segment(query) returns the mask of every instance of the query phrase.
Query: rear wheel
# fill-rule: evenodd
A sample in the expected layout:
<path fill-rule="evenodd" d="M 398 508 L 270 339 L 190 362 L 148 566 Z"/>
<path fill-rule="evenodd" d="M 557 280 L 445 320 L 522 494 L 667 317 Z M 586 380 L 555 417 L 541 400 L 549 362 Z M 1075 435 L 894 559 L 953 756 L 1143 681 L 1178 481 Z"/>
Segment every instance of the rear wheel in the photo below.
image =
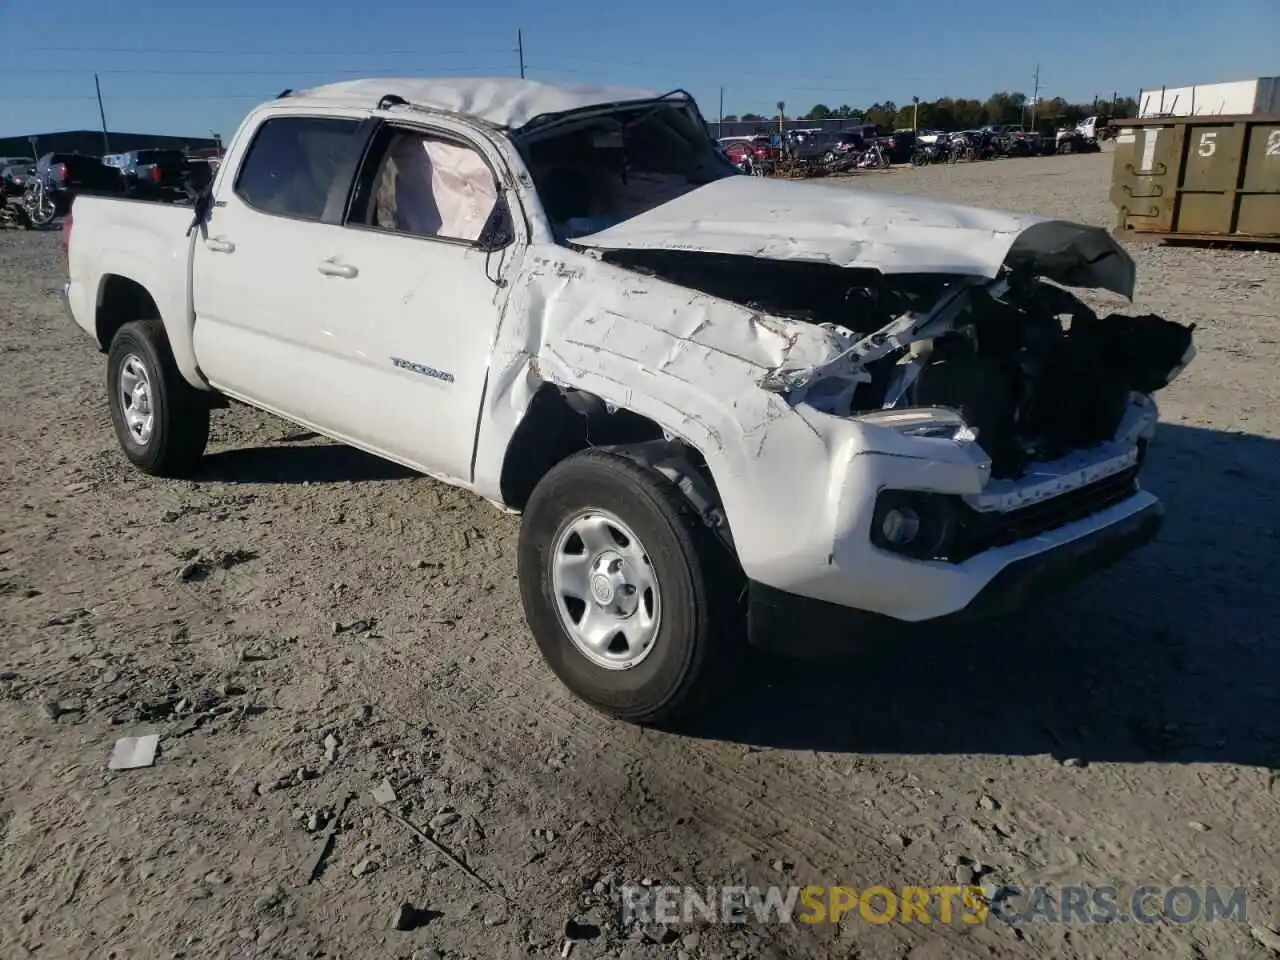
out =
<path fill-rule="evenodd" d="M 174 362 L 161 321 L 150 319 L 128 323 L 121 327 L 111 342 L 108 356 L 107 383 L 110 413 L 119 444 L 130 461 L 144 472 L 157 476 L 180 476 L 190 472 L 201 459 L 207 444 L 210 425 L 210 409 L 207 400 L 183 379 Z"/>
<path fill-rule="evenodd" d="M 552 469 L 535 490 L 525 510 L 520 533 L 519 578 L 525 613 L 541 652 L 554 673 L 575 695 L 604 712 L 633 723 L 660 724 L 686 716 L 730 684 L 745 650 L 745 627 L 737 588 L 741 581 L 737 563 L 679 492 L 666 478 L 624 457 L 600 450 L 573 455 Z"/>

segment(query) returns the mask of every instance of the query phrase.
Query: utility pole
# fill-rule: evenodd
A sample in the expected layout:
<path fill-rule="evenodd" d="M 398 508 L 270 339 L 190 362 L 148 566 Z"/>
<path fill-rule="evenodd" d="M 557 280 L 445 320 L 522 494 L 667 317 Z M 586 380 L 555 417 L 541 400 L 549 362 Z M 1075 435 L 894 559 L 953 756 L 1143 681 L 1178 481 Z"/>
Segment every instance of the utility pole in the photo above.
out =
<path fill-rule="evenodd" d="M 109 154 L 110 152 L 109 138 L 98 74 L 95 72 L 95 87 L 103 133 L 104 155 Z"/>
<path fill-rule="evenodd" d="M 717 132 L 718 137 L 723 133 L 724 111 L 724 99 L 725 89 L 722 85 L 719 90 L 719 110 Z"/>
<path fill-rule="evenodd" d="M 1040 86 L 1040 66 L 1037 62 L 1033 78 L 1034 86 L 1033 95 L 1031 103 L 1030 124 L 1030 128 L 1033 133 L 1035 129 L 1036 109 L 1038 103 L 1038 98 Z"/>
<path fill-rule="evenodd" d="M 913 107 L 913 115 L 912 130 L 918 134 L 919 129 L 918 120 L 918 110 L 920 99 L 917 95 L 912 97 Z"/>
<path fill-rule="evenodd" d="M 517 35 L 518 43 L 517 50 L 519 61 L 519 74 L 521 79 L 525 79 L 525 64 L 522 29 L 518 29 Z"/>

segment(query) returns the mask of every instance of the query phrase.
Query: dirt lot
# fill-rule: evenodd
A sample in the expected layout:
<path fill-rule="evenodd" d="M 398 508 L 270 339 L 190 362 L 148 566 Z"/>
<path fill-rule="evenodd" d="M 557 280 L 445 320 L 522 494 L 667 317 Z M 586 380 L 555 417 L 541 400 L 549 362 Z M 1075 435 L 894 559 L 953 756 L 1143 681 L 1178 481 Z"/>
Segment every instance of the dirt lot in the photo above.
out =
<path fill-rule="evenodd" d="M 4 449 L 0 541 L 0 957 L 202 957 L 560 957 L 566 921 L 576 918 L 572 957 L 674 958 L 1040 956 L 1209 958 L 1268 955 L 1263 927 L 1280 921 L 1280 810 L 1273 769 L 1280 765 L 1280 576 L 1280 254 L 1139 247 L 1139 309 L 1200 322 L 1198 361 L 1161 399 L 1166 421 L 1146 476 L 1171 509 L 1160 542 L 1041 611 L 965 633 L 927 631 L 896 644 L 850 642 L 856 655 L 831 665 L 763 663 L 745 690 L 683 737 L 610 723 L 570 698 L 543 667 L 523 625 L 513 567 L 517 521 L 476 500 L 241 408 L 218 414 L 208 467 L 196 482 L 153 481 L 128 468 L 112 437 L 104 400 L 103 360 L 60 312 L 55 295 L 64 267 L 55 235 L 0 233 L 0 427 Z M 874 925 L 849 914 L 838 926 L 683 926 L 670 933 L 617 927 L 611 892 L 628 883 L 953 884 L 959 857 L 980 864 L 985 883 L 1118 884 L 1123 892 L 1145 883 L 1247 888 L 1249 923 Z M 1109 155 L 995 162 L 864 175 L 848 184 L 1109 223 Z M 163 736 L 154 768 L 111 774 L 105 767 L 116 737 L 151 731 Z M 398 795 L 391 808 L 430 833 L 474 869 L 474 880 L 374 804 L 370 791 L 386 778 Z M 312 883 L 309 864 L 335 818 L 332 853 Z M 417 907 L 410 931 L 393 929 L 400 904 Z"/>

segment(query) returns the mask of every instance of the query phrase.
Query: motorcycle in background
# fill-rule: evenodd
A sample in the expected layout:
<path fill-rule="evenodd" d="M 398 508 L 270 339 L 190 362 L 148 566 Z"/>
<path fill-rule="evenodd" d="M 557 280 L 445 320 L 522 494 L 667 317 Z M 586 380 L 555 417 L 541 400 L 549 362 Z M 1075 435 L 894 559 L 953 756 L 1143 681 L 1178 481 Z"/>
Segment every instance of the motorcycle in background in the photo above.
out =
<path fill-rule="evenodd" d="M 49 172 L 46 168 L 28 179 L 21 202 L 23 209 L 30 224 L 35 227 L 43 227 L 52 222 L 57 214 L 57 207 L 50 185 L 46 182 Z"/>
<path fill-rule="evenodd" d="M 881 141 L 875 140 L 863 154 L 859 161 L 858 168 L 889 169 L 892 165 L 890 155 Z"/>

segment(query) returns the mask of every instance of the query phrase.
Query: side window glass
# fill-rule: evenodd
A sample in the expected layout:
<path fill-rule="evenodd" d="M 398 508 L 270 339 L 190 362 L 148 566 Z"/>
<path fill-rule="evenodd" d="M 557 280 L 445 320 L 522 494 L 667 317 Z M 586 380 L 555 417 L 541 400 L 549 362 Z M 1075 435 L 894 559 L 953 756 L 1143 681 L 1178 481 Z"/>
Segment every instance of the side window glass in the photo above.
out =
<path fill-rule="evenodd" d="M 422 237 L 474 243 L 503 225 L 489 222 L 495 217 L 504 217 L 493 172 L 481 154 L 470 146 L 419 132 L 391 129 L 381 140 L 384 149 L 372 152 L 361 189 L 364 202 L 357 201 L 353 221 L 382 230 Z"/>
<path fill-rule="evenodd" d="M 235 187 L 236 194 L 250 206 L 265 213 L 317 222 L 321 219 L 331 187 L 344 170 L 354 144 L 358 121 L 344 118 L 278 117 L 266 121 L 258 130 L 241 165 Z"/>

